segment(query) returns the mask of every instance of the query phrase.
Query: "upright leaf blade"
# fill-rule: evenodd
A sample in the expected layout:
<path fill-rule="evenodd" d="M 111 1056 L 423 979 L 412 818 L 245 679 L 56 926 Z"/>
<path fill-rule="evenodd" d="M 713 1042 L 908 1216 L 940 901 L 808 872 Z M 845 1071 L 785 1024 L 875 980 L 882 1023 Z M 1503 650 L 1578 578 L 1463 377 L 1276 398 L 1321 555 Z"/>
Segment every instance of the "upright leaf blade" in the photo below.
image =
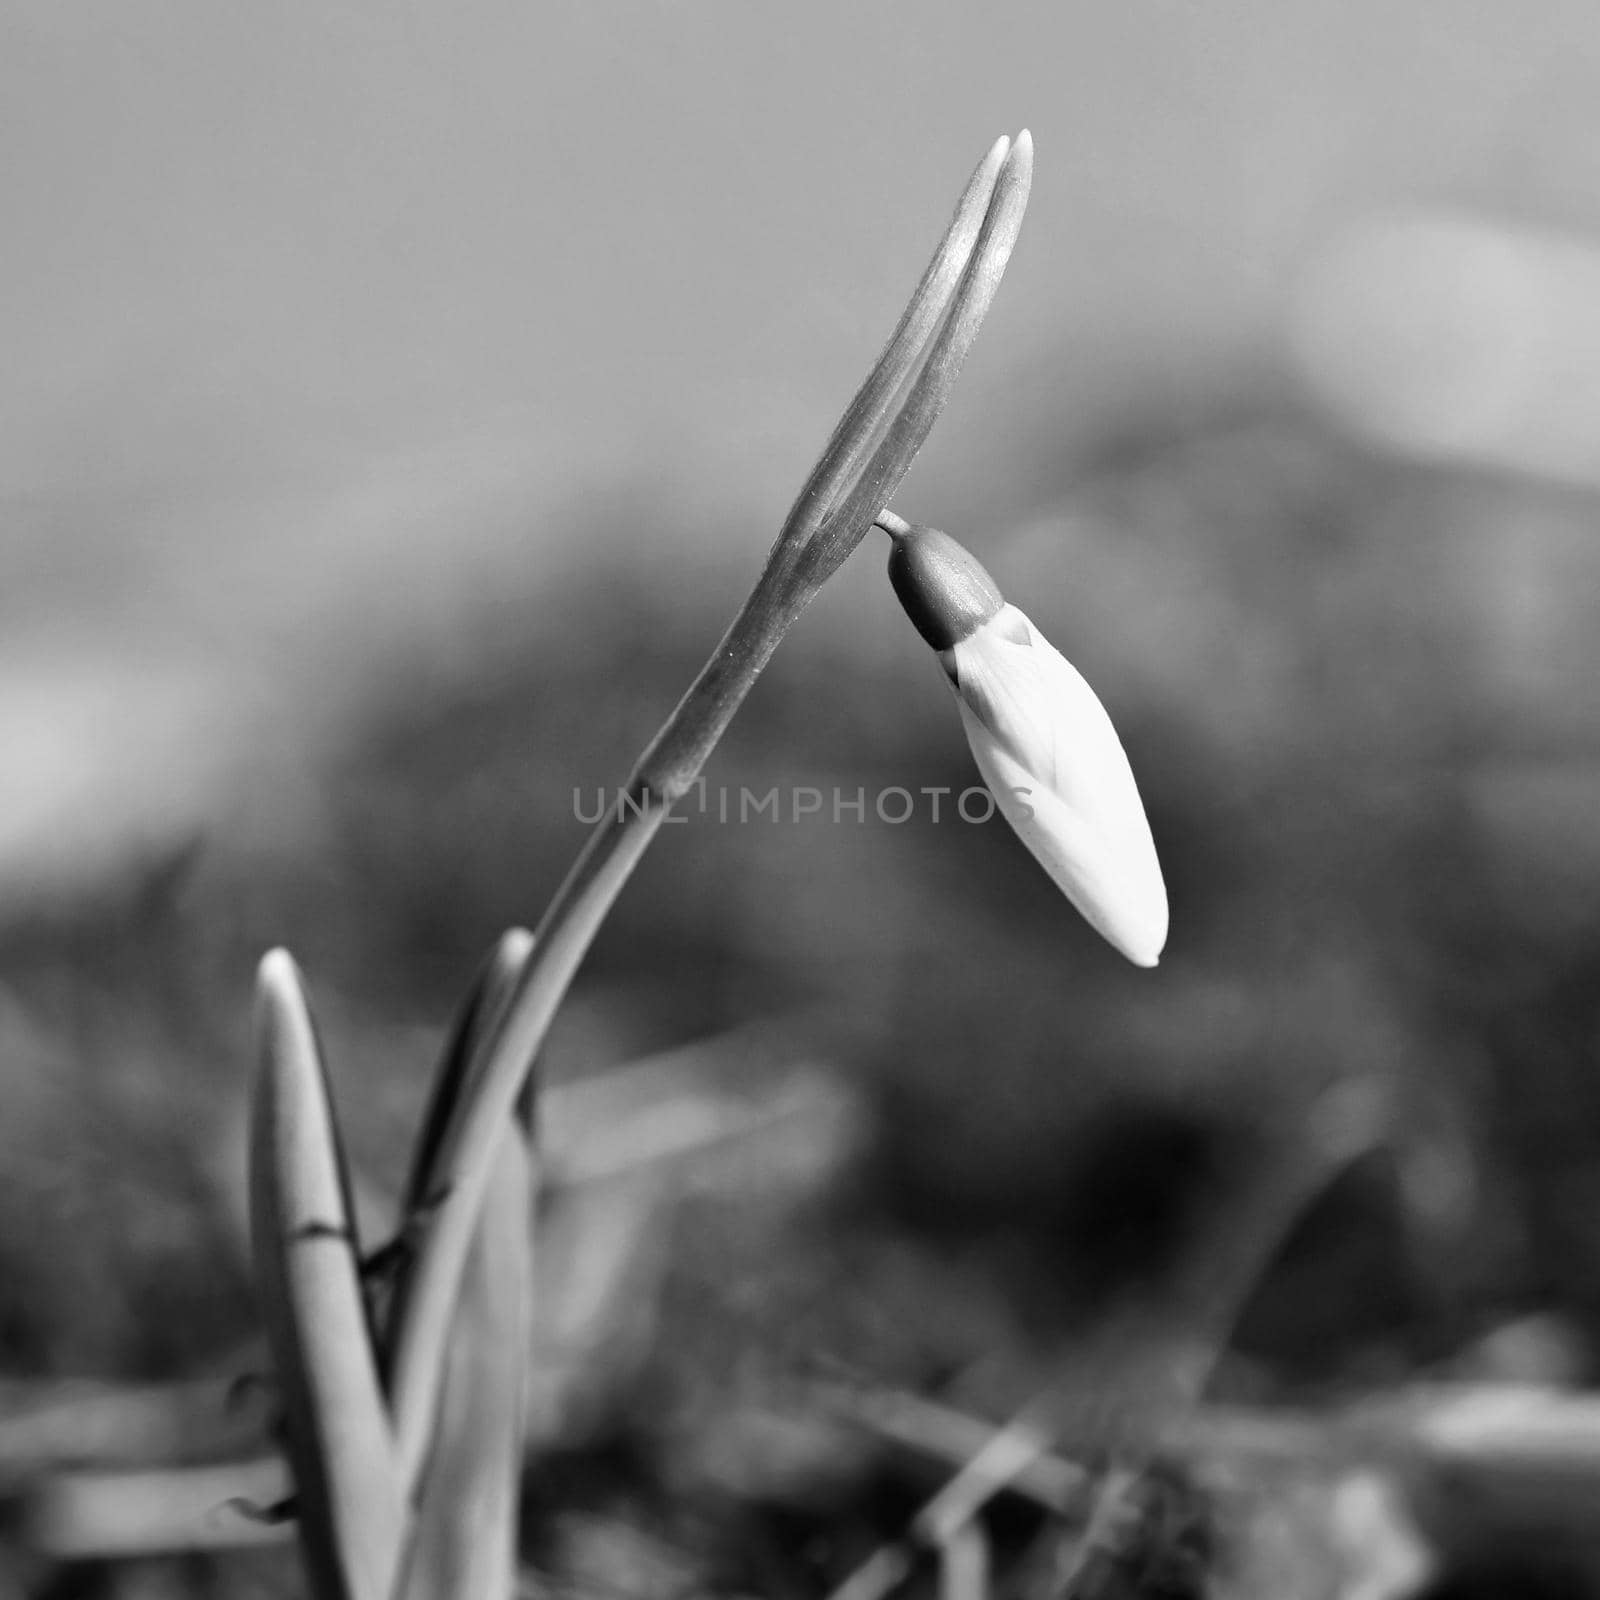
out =
<path fill-rule="evenodd" d="M 322 1060 L 298 969 L 285 951 L 266 955 L 258 973 L 256 1024 L 260 1062 L 252 1125 L 250 1179 L 253 1248 L 263 1315 L 283 1394 L 286 1443 L 295 1489 L 301 1540 L 313 1589 L 319 1600 L 391 1600 L 409 1519 L 361 1284 L 359 1248 Z"/>
<path fill-rule="evenodd" d="M 408 1600 L 445 1595 L 471 1600 L 508 1600 L 515 1592 L 519 1494 L 532 1314 L 531 1214 L 536 1176 L 530 1129 L 532 1121 L 532 1082 L 502 1140 L 464 1276 L 459 1307 L 438 1358 L 443 1370 L 437 1425 L 416 1493 L 420 1508 L 403 1591 Z M 405 1195 L 405 1216 L 425 1214 L 443 1180 L 436 1165 L 486 1036 L 499 1020 L 532 949 L 532 935 L 515 927 L 502 936 L 469 994 L 443 1053 L 416 1145 Z M 394 1308 L 395 1319 L 404 1318 L 409 1301 L 411 1261 L 403 1257 Z"/>
<path fill-rule="evenodd" d="M 414 1148 L 403 1199 L 402 1215 L 406 1219 L 427 1208 L 443 1178 L 437 1167 L 451 1122 L 457 1115 L 479 1048 L 510 999 L 533 948 L 533 936 L 525 929 L 516 926 L 503 933 L 481 967 L 452 1025 L 434 1077 Z"/>
<path fill-rule="evenodd" d="M 502 1141 L 464 1279 L 462 1297 L 447 1351 L 440 1413 L 423 1479 L 415 1542 L 404 1593 L 409 1600 L 449 1595 L 456 1600 L 510 1600 L 516 1591 L 519 1495 L 532 1312 L 530 1221 L 535 1162 L 520 1124 Z"/>

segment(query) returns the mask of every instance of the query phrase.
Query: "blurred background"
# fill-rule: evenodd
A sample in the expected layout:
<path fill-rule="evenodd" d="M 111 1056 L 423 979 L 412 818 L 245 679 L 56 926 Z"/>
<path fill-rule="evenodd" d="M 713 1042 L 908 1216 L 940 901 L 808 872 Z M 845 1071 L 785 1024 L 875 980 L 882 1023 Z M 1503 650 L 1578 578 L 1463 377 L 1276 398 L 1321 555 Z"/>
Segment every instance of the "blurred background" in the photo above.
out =
<path fill-rule="evenodd" d="M 1018 4 L 990 16 L 956 4 L 328 5 L 4 0 L 0 28 L 0 1384 L 23 1411 L 52 1385 L 216 1378 L 259 1367 L 241 1218 L 252 967 L 280 941 L 306 966 L 378 1227 L 452 1006 L 502 927 L 533 922 L 585 835 L 574 807 L 616 787 L 739 603 L 818 449 L 894 323 L 971 167 L 997 133 L 1031 127 L 1038 167 L 1023 239 L 955 397 L 894 504 L 961 537 L 1098 689 L 1125 738 L 1168 875 L 1173 935 L 1158 971 L 1134 972 L 1080 923 L 1000 823 L 691 819 L 662 836 L 593 952 L 550 1046 L 547 1081 L 617 1088 L 580 1126 L 543 1364 L 547 1445 L 610 1463 L 575 1482 L 615 1509 L 621 1468 L 674 1505 L 827 1498 L 841 1450 L 758 1433 L 688 1349 L 755 1378 L 826 1360 L 999 1414 L 1049 1376 L 1071 1383 L 1115 1306 L 1161 1306 L 1151 1349 L 1231 1326 L 1247 1393 L 1347 1393 L 1445 1370 L 1584 1381 L 1600 1334 L 1600 140 L 1600 17 L 1578 0 Z M 868 542 L 796 627 L 707 770 L 712 790 L 976 783 L 940 672 L 899 612 Z M 16 1509 L 0 1593 L 285 1593 L 282 1553 L 182 1566 L 44 1515 L 30 1499 L 43 1448 L 0 1431 L 0 1486 Z M 705 1540 L 659 1530 L 598 1587 L 666 1593 L 657 1563 L 709 1583 Z M 551 1566 L 588 1559 L 572 1507 L 545 1516 Z M 97 1434 L 50 1457 L 78 1465 L 118 1453 Z M 1095 1365 L 1097 1392 L 1139 1386 Z"/>

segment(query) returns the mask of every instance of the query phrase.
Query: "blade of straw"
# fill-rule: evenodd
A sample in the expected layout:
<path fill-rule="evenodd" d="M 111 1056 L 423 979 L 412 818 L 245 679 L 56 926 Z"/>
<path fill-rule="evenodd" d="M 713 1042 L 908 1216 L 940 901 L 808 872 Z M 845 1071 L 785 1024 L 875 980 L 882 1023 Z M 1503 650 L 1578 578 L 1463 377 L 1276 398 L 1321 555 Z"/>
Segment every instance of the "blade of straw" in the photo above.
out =
<path fill-rule="evenodd" d="M 939 1600 L 987 1600 L 990 1588 L 990 1564 L 988 1540 L 981 1524 L 969 1520 L 952 1531 L 939 1547 L 940 1563 Z"/>

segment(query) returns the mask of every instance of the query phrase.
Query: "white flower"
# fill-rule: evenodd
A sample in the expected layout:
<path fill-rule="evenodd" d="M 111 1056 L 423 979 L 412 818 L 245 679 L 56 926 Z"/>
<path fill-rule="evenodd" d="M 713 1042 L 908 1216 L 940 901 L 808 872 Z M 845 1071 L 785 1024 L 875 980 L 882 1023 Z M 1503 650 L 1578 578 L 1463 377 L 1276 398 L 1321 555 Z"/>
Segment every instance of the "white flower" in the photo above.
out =
<path fill-rule="evenodd" d="M 1167 936 L 1168 908 L 1162 873 L 1132 771 L 1110 718 L 1089 685 L 1016 607 L 1007 603 L 980 564 L 954 540 L 932 528 L 914 527 L 886 514 L 878 520 L 894 539 L 890 577 L 910 618 L 937 652 L 954 691 L 977 766 L 1007 821 L 1086 920 L 1129 960 L 1143 968 L 1156 965 Z"/>

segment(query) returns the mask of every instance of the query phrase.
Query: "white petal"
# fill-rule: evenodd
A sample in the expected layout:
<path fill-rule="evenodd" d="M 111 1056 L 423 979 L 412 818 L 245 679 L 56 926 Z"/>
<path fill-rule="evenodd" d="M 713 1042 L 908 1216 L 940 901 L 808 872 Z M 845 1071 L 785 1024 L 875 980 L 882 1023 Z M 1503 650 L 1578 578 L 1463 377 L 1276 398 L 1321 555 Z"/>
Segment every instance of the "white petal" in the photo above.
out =
<path fill-rule="evenodd" d="M 952 650 L 958 703 L 975 759 L 1001 810 L 1026 845 L 1089 923 L 1136 965 L 1154 966 L 1167 938 L 1168 910 L 1161 870 L 1132 771 L 1108 715 L 1083 677 L 1011 606 Z"/>

